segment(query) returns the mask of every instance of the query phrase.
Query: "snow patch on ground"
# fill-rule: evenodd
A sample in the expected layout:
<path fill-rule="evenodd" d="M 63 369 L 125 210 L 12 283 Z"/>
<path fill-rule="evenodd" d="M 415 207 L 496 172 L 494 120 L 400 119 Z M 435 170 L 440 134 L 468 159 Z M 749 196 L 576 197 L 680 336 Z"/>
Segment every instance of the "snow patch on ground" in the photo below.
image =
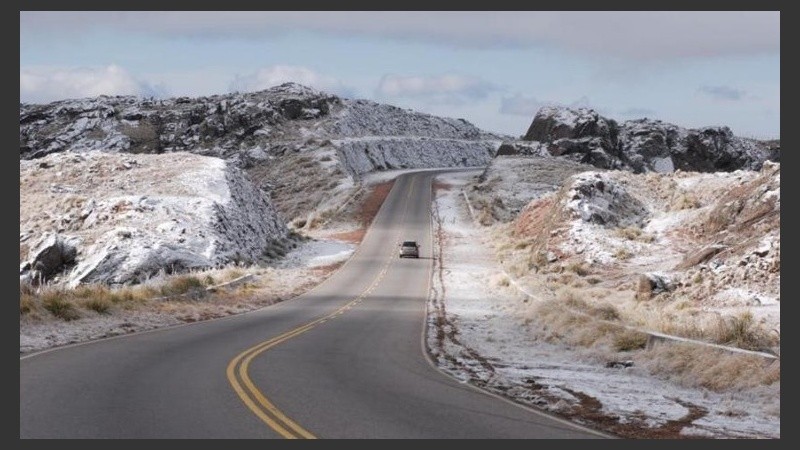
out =
<path fill-rule="evenodd" d="M 290 252 L 280 261 L 279 266 L 288 268 L 301 267 L 307 267 L 311 268 L 329 265 L 345 261 L 351 256 L 357 245 L 335 240 L 315 240 L 302 244 Z"/>
<path fill-rule="evenodd" d="M 684 434 L 701 437 L 780 437 L 780 412 L 756 392 L 715 393 L 707 390 L 682 387 L 653 377 L 640 367 L 606 368 L 590 351 L 537 341 L 526 327 L 521 311 L 528 300 L 508 289 L 501 288 L 504 277 L 485 240 L 484 234 L 474 226 L 459 188 L 473 181 L 474 173 L 440 175 L 437 180 L 455 187 L 438 192 L 435 202 L 443 229 L 444 248 L 441 257 L 443 286 L 435 273 L 435 292 L 445 291 L 446 323 L 444 327 L 445 335 L 456 336 L 438 342 L 436 319 L 436 298 L 432 298 L 427 337 L 428 348 L 440 367 L 462 380 L 469 381 L 527 404 L 562 413 L 568 413 L 579 403 L 573 392 L 579 392 L 598 400 L 602 404 L 601 412 L 609 416 L 618 416 L 621 423 L 631 422 L 657 427 L 686 416 L 688 403 L 705 410 L 707 414 L 684 429 Z M 771 386 L 760 390 L 769 391 L 780 387 Z"/>

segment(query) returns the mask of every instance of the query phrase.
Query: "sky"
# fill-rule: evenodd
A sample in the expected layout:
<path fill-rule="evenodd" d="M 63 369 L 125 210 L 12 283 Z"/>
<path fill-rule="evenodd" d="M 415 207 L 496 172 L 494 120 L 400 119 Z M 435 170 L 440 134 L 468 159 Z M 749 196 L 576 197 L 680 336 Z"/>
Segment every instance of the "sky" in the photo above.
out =
<path fill-rule="evenodd" d="M 728 125 L 737 136 L 765 138 L 780 138 L 780 12 L 743 12 L 633 12 L 617 11 L 577 12 L 537 11 L 439 12 L 280 11 L 252 12 L 20 12 L 20 102 L 37 103 L 101 95 L 194 96 L 253 91 L 291 81 L 349 98 L 362 98 L 448 117 L 463 118 L 484 129 L 513 136 L 523 135 L 541 105 L 588 107 L 618 121 L 648 117 L 687 127 Z"/>

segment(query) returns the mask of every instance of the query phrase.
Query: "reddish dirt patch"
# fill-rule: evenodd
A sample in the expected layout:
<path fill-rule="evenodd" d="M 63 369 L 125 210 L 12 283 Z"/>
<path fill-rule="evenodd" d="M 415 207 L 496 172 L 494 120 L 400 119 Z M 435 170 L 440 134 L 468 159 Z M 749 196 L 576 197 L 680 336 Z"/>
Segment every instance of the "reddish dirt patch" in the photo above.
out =
<path fill-rule="evenodd" d="M 363 239 L 366 232 L 366 228 L 359 228 L 359 229 L 347 232 L 337 233 L 330 235 L 331 238 L 355 244 L 359 244 Z"/>
<path fill-rule="evenodd" d="M 449 184 L 436 180 L 435 180 L 432 185 L 433 192 L 437 192 L 441 190 L 444 191 L 448 191 L 452 189 L 453 185 Z"/>
<path fill-rule="evenodd" d="M 331 234 L 331 238 L 355 244 L 360 244 L 364 237 L 367 229 L 374 219 L 383 203 L 394 185 L 394 180 L 387 182 L 374 185 L 370 191 L 363 199 L 360 203 L 358 211 L 353 218 L 361 225 L 361 228 L 346 232 Z"/>
<path fill-rule="evenodd" d="M 329 265 L 321 266 L 314 269 L 314 273 L 322 275 L 326 278 L 342 266 L 345 263 L 343 261 L 335 263 Z M 315 285 L 314 283 L 311 284 Z"/>
<path fill-rule="evenodd" d="M 365 228 L 369 226 L 394 185 L 394 180 L 377 184 L 373 186 L 371 191 L 361 203 L 359 212 L 357 213 L 356 218 Z"/>
<path fill-rule="evenodd" d="M 563 415 L 571 419 L 576 419 L 597 429 L 604 430 L 623 438 L 636 439 L 691 439 L 700 437 L 682 435 L 681 430 L 707 414 L 707 410 L 691 403 L 675 398 L 671 399 L 689 410 L 686 415 L 680 419 L 668 421 L 658 427 L 649 427 L 642 421 L 634 419 L 622 424 L 618 416 L 608 414 L 603 412 L 601 402 L 585 393 L 568 389 L 561 388 L 573 395 L 579 400 L 579 404 L 575 406 L 573 410 Z"/>

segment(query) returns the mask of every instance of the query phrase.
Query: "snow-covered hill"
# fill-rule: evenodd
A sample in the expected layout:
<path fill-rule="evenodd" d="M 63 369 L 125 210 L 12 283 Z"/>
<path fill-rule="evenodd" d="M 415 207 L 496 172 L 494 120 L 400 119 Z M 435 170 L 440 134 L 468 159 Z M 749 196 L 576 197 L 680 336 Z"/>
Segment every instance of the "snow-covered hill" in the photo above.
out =
<path fill-rule="evenodd" d="M 242 161 L 243 165 L 281 156 L 287 152 L 317 149 L 328 144 L 347 155 L 341 159 L 344 171 L 353 175 L 386 168 L 386 161 L 394 168 L 406 168 L 488 163 L 502 137 L 482 131 L 463 119 L 443 118 L 364 100 L 342 99 L 292 82 L 258 92 L 230 94 L 196 98 L 144 99 L 120 96 L 58 101 L 45 105 L 21 104 L 20 109 L 20 159 L 31 159 L 61 151 L 78 152 L 93 149 L 112 152 L 157 153 L 184 151 Z"/>
<path fill-rule="evenodd" d="M 168 273 L 220 266 L 234 262 L 255 262 L 264 259 L 287 240 L 289 230 L 266 196 L 245 178 L 241 170 L 221 159 L 178 152 L 168 155 L 117 154 L 93 151 L 77 153 L 57 153 L 34 160 L 20 160 L 20 277 L 42 281 L 125 283 L 141 281 L 164 271 Z"/>
<path fill-rule="evenodd" d="M 147 99 L 120 96 L 58 101 L 45 105 L 20 104 L 20 160 L 35 159 L 51 153 L 89 151 L 166 154 L 181 151 L 222 158 L 243 169 L 252 181 L 270 196 L 287 221 L 311 224 L 314 218 L 336 210 L 367 173 L 390 169 L 473 166 L 487 165 L 504 137 L 482 131 L 465 120 L 444 118 L 365 100 L 344 99 L 293 83 L 287 83 L 263 91 L 194 98 Z"/>
<path fill-rule="evenodd" d="M 51 250 L 69 247 L 62 235 L 56 244 L 52 235 L 65 226 L 82 235 L 82 249 L 90 247 L 96 261 L 81 260 L 69 277 L 73 281 L 131 282 L 161 269 L 168 271 L 210 266 L 233 260 L 257 261 L 267 245 L 286 236 L 286 222 L 299 228 L 318 226 L 358 192 L 362 177 L 369 172 L 392 169 L 487 165 L 503 137 L 484 132 L 463 119 L 443 118 L 365 100 L 342 99 L 292 82 L 261 91 L 191 98 L 148 99 L 126 96 L 65 100 L 44 105 L 20 104 L 20 163 L 21 185 L 21 262 L 33 264 L 22 272 L 31 273 L 37 261 L 24 261 L 23 247 L 34 251 L 36 241 L 49 241 Z M 104 166 L 121 167 L 118 181 L 98 183 L 98 174 L 111 170 Z M 28 226 L 29 215 L 41 215 L 45 210 L 47 225 Z M 71 184 L 65 191 L 54 193 L 44 180 L 58 185 Z M 102 216 L 112 217 L 119 231 L 95 218 Z M 64 192 L 81 198 L 65 205 L 61 196 Z M 178 198 L 167 187 L 178 183 Z M 60 255 L 56 251 L 55 266 L 63 266 Z M 228 200 L 218 198 L 225 189 Z M 61 178 L 71 172 L 71 182 Z M 199 158 L 188 153 L 216 158 Z"/>

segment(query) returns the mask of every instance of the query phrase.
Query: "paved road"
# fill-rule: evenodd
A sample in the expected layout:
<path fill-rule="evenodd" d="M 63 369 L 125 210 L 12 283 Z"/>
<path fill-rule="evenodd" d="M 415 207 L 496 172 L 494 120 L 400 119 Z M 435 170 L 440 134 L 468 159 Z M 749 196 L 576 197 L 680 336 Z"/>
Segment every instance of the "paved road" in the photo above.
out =
<path fill-rule="evenodd" d="M 590 438 L 598 435 L 478 391 L 439 372 L 426 360 L 422 345 L 425 306 L 432 264 L 430 223 L 431 171 L 400 176 L 357 252 L 338 272 L 307 295 L 248 314 L 70 347 L 20 359 L 20 438 L 544 438 Z M 398 259 L 398 241 L 408 239 L 421 241 L 421 259 Z"/>

